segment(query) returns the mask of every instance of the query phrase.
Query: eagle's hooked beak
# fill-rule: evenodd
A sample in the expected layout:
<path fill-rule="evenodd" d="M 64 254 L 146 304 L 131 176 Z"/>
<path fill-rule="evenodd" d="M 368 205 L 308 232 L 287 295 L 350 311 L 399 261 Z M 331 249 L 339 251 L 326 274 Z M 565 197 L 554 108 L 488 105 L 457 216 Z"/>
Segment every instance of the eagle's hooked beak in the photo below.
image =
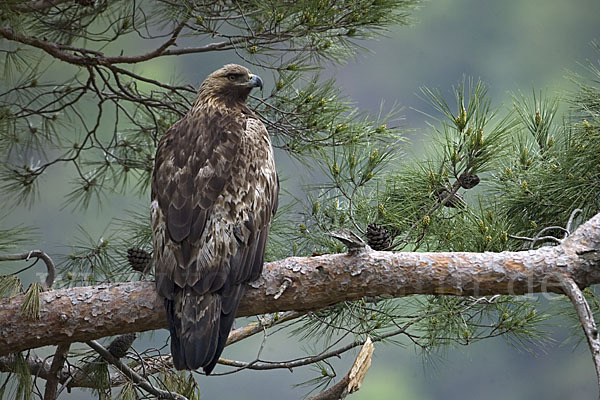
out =
<path fill-rule="evenodd" d="M 261 78 L 257 75 L 251 74 L 249 75 L 250 79 L 248 83 L 248 86 L 253 87 L 259 87 L 262 91 L 263 87 L 263 82 Z"/>

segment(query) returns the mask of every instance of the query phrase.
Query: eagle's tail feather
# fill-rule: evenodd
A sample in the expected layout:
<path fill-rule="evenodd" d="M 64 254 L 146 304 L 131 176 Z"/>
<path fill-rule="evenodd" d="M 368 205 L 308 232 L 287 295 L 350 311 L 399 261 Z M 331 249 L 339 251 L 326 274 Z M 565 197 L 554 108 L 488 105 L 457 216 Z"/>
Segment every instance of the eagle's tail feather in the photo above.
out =
<path fill-rule="evenodd" d="M 240 301 L 245 292 L 245 285 L 235 285 L 221 294 L 222 298 L 221 316 L 220 318 L 218 335 L 215 335 L 218 339 L 215 353 L 211 361 L 203 367 L 204 372 L 208 375 L 210 374 L 216 365 L 221 354 L 225 346 L 235 318 Z"/>
<path fill-rule="evenodd" d="M 170 334 L 171 340 L 171 350 L 173 365 L 177 370 L 181 370 L 186 368 L 185 352 L 181 350 L 181 344 L 179 338 L 178 331 L 176 327 L 179 323 L 175 316 L 175 300 L 170 300 L 165 297 L 164 302 Z"/>
<path fill-rule="evenodd" d="M 237 285 L 221 293 L 206 293 L 200 296 L 190 288 L 186 288 L 176 293 L 173 300 L 164 299 L 171 336 L 171 350 L 174 367 L 179 370 L 194 370 L 202 367 L 207 376 L 215 367 L 224 348 L 230 331 L 233 324 L 239 303 L 245 291 L 243 285 Z"/>

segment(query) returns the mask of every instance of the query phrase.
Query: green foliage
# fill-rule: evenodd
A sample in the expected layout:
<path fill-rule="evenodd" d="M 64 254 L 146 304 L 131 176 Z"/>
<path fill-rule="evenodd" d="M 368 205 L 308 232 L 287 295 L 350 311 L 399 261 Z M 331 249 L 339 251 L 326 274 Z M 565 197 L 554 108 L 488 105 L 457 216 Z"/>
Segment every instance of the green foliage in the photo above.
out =
<path fill-rule="evenodd" d="M 19 226 L 7 228 L 0 228 L 0 252 L 5 252 L 16 251 L 18 247 L 27 243 L 32 240 L 32 236 L 35 237 L 35 229 L 31 227 Z"/>
<path fill-rule="evenodd" d="M 486 210 L 482 203 L 477 208 L 473 207 L 469 212 L 450 212 L 438 214 L 431 217 L 431 221 L 427 228 L 428 235 L 422 240 L 427 251 L 471 251 L 480 252 L 489 251 L 498 252 L 508 250 L 516 250 L 508 237 L 509 232 L 513 232 L 512 221 L 497 212 L 493 205 L 489 205 Z M 451 216 L 451 224 L 446 220 Z"/>
<path fill-rule="evenodd" d="M 310 368 L 312 370 L 314 377 L 304 382 L 298 384 L 294 384 L 294 387 L 299 388 L 308 388 L 310 389 L 304 396 L 306 399 L 310 394 L 319 390 L 325 390 L 329 385 L 333 383 L 337 375 L 331 363 L 324 361 L 322 362 L 317 362 L 311 365 Z"/>
<path fill-rule="evenodd" d="M 18 294 L 21 294 L 23 290 L 21 282 L 17 275 L 0 275 L 0 297 L 12 297 Z"/>
<path fill-rule="evenodd" d="M 137 400 L 140 398 L 137 394 L 135 385 L 131 382 L 126 382 L 122 387 L 119 393 L 118 398 L 120 400 Z"/>
<path fill-rule="evenodd" d="M 111 398 L 110 373 L 108 364 L 101 358 L 90 356 L 82 358 L 83 365 L 81 371 L 92 382 L 94 386 L 92 390 L 99 400 L 106 400 Z"/>
<path fill-rule="evenodd" d="M 119 260 L 117 257 L 117 252 L 113 246 L 113 236 L 106 237 L 102 236 L 96 240 L 81 227 L 79 227 L 79 236 L 75 243 L 71 247 L 71 253 L 64 257 L 59 266 L 59 271 L 62 278 L 58 283 L 70 286 L 77 285 L 90 285 L 95 283 L 115 281 L 122 269 L 115 268 L 124 263 L 123 257 Z"/>
<path fill-rule="evenodd" d="M 0 95 L 0 149 L 6 156 L 0 164 L 3 197 L 14 204 L 31 206 L 39 197 L 38 178 L 58 164 L 69 164 L 72 168 L 71 189 L 65 197 L 65 205 L 83 208 L 102 203 L 106 194 L 113 191 L 147 193 L 156 143 L 168 127 L 185 113 L 194 100 L 195 89 L 176 82 L 161 82 L 121 66 L 158 58 L 174 50 L 171 46 L 179 36 L 197 37 L 200 44 L 212 37 L 218 40 L 190 52 L 202 53 L 214 46 L 214 50 L 234 50 L 245 63 L 273 71 L 277 83 L 271 97 L 255 101 L 256 110 L 270 129 L 276 144 L 297 155 L 350 140 L 361 141 L 373 132 L 352 126 L 340 133 L 336 127 L 349 123 L 356 115 L 339 95 L 332 82 L 321 82 L 313 72 L 324 61 L 343 62 L 356 53 L 362 40 L 383 34 L 389 26 L 409 23 L 409 14 L 418 4 L 417 0 L 348 1 L 332 3 L 318 0 L 304 0 L 297 2 L 172 2 L 160 1 L 129 4 L 123 0 L 115 2 L 100 1 L 77 7 L 71 4 L 61 4 L 31 12 L 20 12 L 21 3 L 3 3 L 3 21 L 19 35 L 44 38 L 63 53 L 56 55 L 45 48 L 46 44 L 15 38 L 3 50 L 4 90 Z M 154 54 L 137 54 L 138 44 L 147 39 L 160 39 L 171 36 L 173 42 Z M 48 52 L 63 60 L 72 76 L 59 82 L 53 77 L 58 74 Z M 135 51 L 111 56 L 112 42 L 122 43 Z M 66 130 L 77 132 L 67 138 L 61 133 Z"/>
<path fill-rule="evenodd" d="M 549 314 L 536 312 L 536 301 L 531 299 L 507 296 L 496 296 L 476 299 L 470 298 L 443 296 L 421 296 L 419 306 L 425 310 L 426 317 L 416 329 L 420 333 L 416 342 L 427 352 L 431 352 L 444 346 L 450 344 L 468 345 L 483 339 L 500 336 L 507 340 L 510 344 L 529 350 L 544 344 L 549 340 L 545 331 L 540 328 L 540 324 L 550 318 Z"/>
<path fill-rule="evenodd" d="M 352 196 L 343 197 L 344 184 L 355 181 L 348 155 L 325 171 L 330 183 L 317 187 L 324 193 L 316 198 L 309 198 L 305 218 L 299 228 L 298 240 L 313 245 L 305 250 L 344 251 L 340 245 L 315 232 L 325 232 L 344 227 L 359 230 L 365 221 L 376 221 L 393 234 L 395 249 L 438 251 L 492 251 L 519 250 L 524 244 L 513 237 L 523 234 L 533 236 L 553 224 L 563 228 L 575 207 L 585 209 L 586 219 L 599 209 L 598 177 L 596 157 L 600 154 L 596 116 L 587 112 L 585 121 L 565 121 L 559 125 L 555 122 L 559 101 L 534 92 L 532 98 L 514 96 L 514 107 L 503 117 L 492 107 L 483 84 L 464 79 L 454 90 L 455 104 L 451 105 L 439 91 L 423 89 L 424 94 L 441 116 L 432 116 L 433 141 L 424 158 L 389 162 L 378 174 L 378 184 L 366 187 L 360 198 L 371 200 L 351 202 Z M 339 304 L 310 314 L 297 324 L 293 334 L 312 343 L 322 341 L 326 349 L 344 338 L 361 339 L 366 335 L 399 344 L 407 341 L 386 338 L 386 334 L 401 327 L 407 329 L 391 337 L 404 337 L 423 350 L 425 357 L 438 353 L 449 345 L 466 345 L 491 337 L 502 336 L 512 345 L 532 351 L 551 340 L 543 328 L 550 315 L 541 311 L 535 299 L 524 297 L 498 296 L 475 298 L 440 296 L 411 296 L 406 298 L 374 302 L 368 299 L 360 302 Z M 476 188 L 463 187 L 461 176 L 479 174 L 484 183 Z M 446 206 L 453 196 L 465 199 L 451 207 Z M 327 382 L 328 373 L 311 382 L 316 385 Z M 590 180 L 575 179 L 575 171 Z M 575 113 L 581 116 L 584 107 Z M 563 177 L 554 175 L 563 170 Z M 362 154 L 363 163 L 369 158 Z"/>
<path fill-rule="evenodd" d="M 440 126 L 433 126 L 436 135 L 433 139 L 440 141 L 443 152 L 440 160 L 456 179 L 461 172 L 476 173 L 484 172 L 494 167 L 493 162 L 502 158 L 507 149 L 506 143 L 513 130 L 515 124 L 510 114 L 498 121 L 497 111 L 493 110 L 487 94 L 487 89 L 481 81 L 468 80 L 464 78 L 453 90 L 456 102 L 455 107 L 458 111 L 454 113 L 442 94 L 439 90 L 434 91 L 426 88 L 422 89 L 423 95 L 445 119 L 433 118 Z"/>
<path fill-rule="evenodd" d="M 565 225 L 574 209 L 579 208 L 583 210 L 580 220 L 586 220 L 600 209 L 600 170 L 597 159 L 600 149 L 600 125 L 597 115 L 579 99 L 575 101 L 576 107 L 574 111 L 578 117 L 572 122 L 559 125 L 553 124 L 553 114 L 558 106 L 557 99 L 536 98 L 534 91 L 533 102 L 514 103 L 523 125 L 527 127 L 526 136 L 520 138 L 510 155 L 505 161 L 505 167 L 495 174 L 495 189 L 498 194 L 499 210 L 508 217 L 514 216 L 515 232 L 532 236 L 543 227 Z M 538 128 L 534 126 L 536 120 L 540 122 Z"/>
<path fill-rule="evenodd" d="M 41 284 L 38 282 L 34 282 L 28 288 L 24 295 L 23 302 L 21 306 L 21 311 L 23 315 L 31 319 L 40 319 L 40 292 L 43 290 Z"/>
<path fill-rule="evenodd" d="M 200 400 L 200 390 L 198 385 L 191 372 L 183 371 L 174 372 L 170 371 L 163 371 L 161 378 L 161 381 L 167 391 L 181 394 L 190 400 Z"/>
<path fill-rule="evenodd" d="M 378 220 L 397 235 L 394 245 L 397 249 L 409 246 L 416 249 L 425 243 L 430 249 L 442 250 L 451 248 L 466 251 L 479 251 L 491 248 L 494 236 L 485 230 L 490 228 L 482 220 L 491 218 L 485 208 L 493 205 L 483 201 L 479 203 L 479 209 L 473 210 L 464 203 L 459 193 L 461 176 L 480 174 L 493 169 L 502 161 L 508 152 L 511 137 L 514 133 L 516 124 L 510 113 L 501 119 L 492 107 L 483 82 L 463 79 L 460 84 L 453 90 L 456 104 L 451 107 L 440 91 L 422 89 L 424 95 L 442 116 L 431 116 L 436 124 L 432 125 L 434 142 L 427 150 L 425 160 L 405 160 L 394 170 L 387 173 L 384 190 L 378 193 Z M 474 236 L 462 235 L 452 236 L 463 228 L 475 233 L 481 224 L 482 232 L 477 232 Z M 504 236 L 505 229 L 500 234 Z"/>
<path fill-rule="evenodd" d="M 22 353 L 16 353 L 14 356 L 14 367 L 13 371 L 16 381 L 11 391 L 9 388 L 9 395 L 12 395 L 12 398 L 16 400 L 32 400 L 34 392 L 34 383 L 26 361 Z"/>

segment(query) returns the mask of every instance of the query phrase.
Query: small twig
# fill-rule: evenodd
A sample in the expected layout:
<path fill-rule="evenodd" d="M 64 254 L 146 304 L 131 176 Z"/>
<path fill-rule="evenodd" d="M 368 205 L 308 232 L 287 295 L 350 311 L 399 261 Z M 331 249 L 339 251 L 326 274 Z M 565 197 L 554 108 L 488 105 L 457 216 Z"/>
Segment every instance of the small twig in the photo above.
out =
<path fill-rule="evenodd" d="M 532 239 L 529 248 L 532 250 L 537 242 L 550 241 L 551 241 L 559 245 L 563 242 L 559 239 L 553 236 L 543 236 L 539 237 L 537 236 Z"/>
<path fill-rule="evenodd" d="M 347 248 L 349 254 L 353 254 L 367 250 L 367 245 L 357 234 L 352 231 L 345 229 L 341 229 L 334 232 L 329 233 L 329 236 L 342 242 Z"/>
<path fill-rule="evenodd" d="M 24 3 L 20 3 L 8 6 L 12 9 L 19 12 L 28 12 L 39 11 L 43 10 L 47 8 L 55 7 L 61 4 L 72 0 L 37 0 L 31 1 Z"/>
<path fill-rule="evenodd" d="M 286 369 L 291 370 L 297 367 L 313 364 L 317 362 L 325 360 L 332 357 L 338 357 L 342 354 L 351 349 L 365 344 L 365 340 L 357 340 L 330 351 L 323 352 L 317 355 L 297 359 L 290 361 L 275 362 L 271 361 L 260 361 L 256 360 L 252 362 L 246 362 L 221 358 L 219 360 L 219 364 L 240 368 L 256 370 Z M 407 323 L 401 328 L 381 335 L 372 339 L 373 342 L 378 342 L 397 335 L 403 334 L 407 334 L 407 329 L 418 320 Z"/>
<path fill-rule="evenodd" d="M 281 296 L 285 291 L 292 283 L 292 281 L 290 278 L 286 277 L 285 277 L 282 283 L 278 292 L 274 295 L 274 299 L 276 300 L 280 298 Z"/>
<path fill-rule="evenodd" d="M 275 325 L 283 323 L 302 316 L 307 313 L 296 311 L 290 311 L 288 312 L 271 314 L 267 315 L 259 322 L 254 322 L 231 331 L 228 337 L 226 345 L 227 346 L 238 342 Z"/>
<path fill-rule="evenodd" d="M 583 293 L 576 283 L 572 278 L 562 275 L 557 277 L 564 292 L 570 299 L 577 313 L 580 322 L 583 328 L 591 352 L 597 375 L 598 385 L 600 392 L 600 342 L 597 329 L 592 312 L 587 301 Z"/>
<path fill-rule="evenodd" d="M 578 213 L 583 211 L 580 209 L 576 209 L 572 211 L 565 228 L 558 226 L 552 226 L 546 227 L 540 230 L 533 238 L 514 235 L 508 235 L 509 238 L 530 242 L 529 249 L 533 249 L 535 245 L 539 242 L 548 241 L 552 241 L 560 245 L 571 233 L 571 227 L 573 223 L 574 219 Z M 541 236 L 546 232 L 551 230 L 558 230 L 564 232 L 564 235 L 562 239 L 552 236 Z"/>
<path fill-rule="evenodd" d="M 564 237 L 563 239 L 569 236 L 571 232 L 571 227 L 577 214 L 581 213 L 582 211 L 582 209 L 577 208 L 573 210 L 569 218 L 565 228 L 566 232 Z"/>
<path fill-rule="evenodd" d="M 548 231 L 553 230 L 560 230 L 566 233 L 567 237 L 568 235 L 568 231 L 564 228 L 560 226 L 550 226 L 542 229 L 533 237 L 529 247 L 531 250 L 537 242 L 542 241 L 553 241 L 558 244 L 562 244 L 562 240 L 557 238 L 553 236 L 542 236 L 542 234 Z"/>
<path fill-rule="evenodd" d="M 333 400 L 344 399 L 347 395 L 358 391 L 367 372 L 371 364 L 372 355 L 374 350 L 373 341 L 368 337 L 356 358 L 350 371 L 340 381 L 330 388 L 314 396 L 312 396 L 307 400 Z"/>
<path fill-rule="evenodd" d="M 70 347 L 70 343 L 65 344 L 59 344 L 56 349 L 52 363 L 49 372 L 47 380 L 45 387 L 44 396 L 43 400 L 55 400 L 58 395 L 57 390 L 64 364 L 67 358 L 68 352 Z"/>
<path fill-rule="evenodd" d="M 46 253 L 40 250 L 32 250 L 25 253 L 18 254 L 14 254 L 0 255 L 0 261 L 10 261 L 23 260 L 28 261 L 32 257 L 38 258 L 43 260 L 46 265 L 47 269 L 47 273 L 45 285 L 45 290 L 49 290 L 51 288 L 55 278 L 55 273 L 56 269 L 53 260 Z"/>
<path fill-rule="evenodd" d="M 98 342 L 94 340 L 86 341 L 86 344 L 95 350 L 104 360 L 113 365 L 136 384 L 141 388 L 160 399 L 187 400 L 185 396 L 175 393 L 158 389 L 151 385 L 150 382 L 138 374 L 114 356 L 104 347 Z"/>

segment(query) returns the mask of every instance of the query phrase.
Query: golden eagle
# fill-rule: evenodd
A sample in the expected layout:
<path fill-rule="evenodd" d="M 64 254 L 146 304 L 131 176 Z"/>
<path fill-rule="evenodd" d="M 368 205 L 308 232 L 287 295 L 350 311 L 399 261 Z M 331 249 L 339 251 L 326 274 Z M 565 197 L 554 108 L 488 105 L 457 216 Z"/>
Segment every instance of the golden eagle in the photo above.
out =
<path fill-rule="evenodd" d="M 171 351 L 175 368 L 192 370 L 202 367 L 207 375 L 213 370 L 224 347 L 247 283 L 257 279 L 261 274 L 270 221 L 278 206 L 278 183 L 270 137 L 264 125 L 245 104 L 252 87 L 262 87 L 262 80 L 243 66 L 229 64 L 210 74 L 201 85 L 195 102 L 189 112 L 168 130 L 158 145 L 151 187 L 151 212 L 157 292 L 163 297 L 171 336 Z"/>

